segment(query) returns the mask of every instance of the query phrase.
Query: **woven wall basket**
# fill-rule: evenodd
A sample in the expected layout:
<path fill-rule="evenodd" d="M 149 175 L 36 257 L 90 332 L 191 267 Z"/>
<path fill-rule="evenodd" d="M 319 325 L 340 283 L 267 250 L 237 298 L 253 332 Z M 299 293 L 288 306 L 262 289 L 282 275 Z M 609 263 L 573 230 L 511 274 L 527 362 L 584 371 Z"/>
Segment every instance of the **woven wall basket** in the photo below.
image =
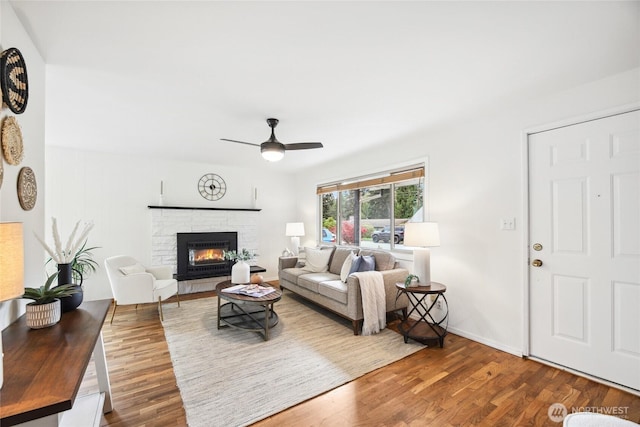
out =
<path fill-rule="evenodd" d="M 19 202 L 24 211 L 28 211 L 33 209 L 37 200 L 37 185 L 34 172 L 30 167 L 23 167 L 18 174 L 17 189 Z"/>
<path fill-rule="evenodd" d="M 2 92 L 3 103 L 7 105 L 12 112 L 16 114 L 20 114 L 24 112 L 26 108 L 28 99 L 28 81 L 26 64 L 20 51 L 16 48 L 10 48 L 2 52 L 0 59 L 0 81 Z"/>
<path fill-rule="evenodd" d="M 61 319 L 61 307 L 60 300 L 56 299 L 54 302 L 47 304 L 39 304 L 29 303 L 26 307 L 26 322 L 28 327 L 34 329 L 40 329 L 55 325 Z"/>
<path fill-rule="evenodd" d="M 21 129 L 15 117 L 9 116 L 3 121 L 1 134 L 2 142 L 2 149 L 6 162 L 12 165 L 19 165 L 24 157 L 24 152 L 23 139 Z"/>

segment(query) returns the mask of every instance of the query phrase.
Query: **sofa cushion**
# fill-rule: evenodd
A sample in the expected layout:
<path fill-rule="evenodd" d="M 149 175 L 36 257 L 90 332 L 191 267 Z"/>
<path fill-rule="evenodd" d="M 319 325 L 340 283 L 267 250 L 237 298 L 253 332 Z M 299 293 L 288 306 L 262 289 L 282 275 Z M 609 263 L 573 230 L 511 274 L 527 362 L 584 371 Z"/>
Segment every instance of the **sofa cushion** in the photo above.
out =
<path fill-rule="evenodd" d="M 333 280 L 329 281 L 320 282 L 318 288 L 318 293 L 339 302 L 343 304 L 347 304 L 347 285 L 341 280 Z"/>
<path fill-rule="evenodd" d="M 383 271 L 390 270 L 394 268 L 396 263 L 394 255 L 389 252 L 379 250 L 365 249 L 361 249 L 360 255 L 373 255 L 375 259 L 375 271 Z"/>
<path fill-rule="evenodd" d="M 340 274 L 345 261 L 349 254 L 353 252 L 353 253 L 358 254 L 359 248 L 351 246 L 336 246 L 330 263 L 329 270 L 332 273 L 336 274 Z"/>
<path fill-rule="evenodd" d="M 339 276 L 328 272 L 311 273 L 307 273 L 298 277 L 297 285 L 313 292 L 318 293 L 318 284 L 325 281 L 340 280 Z"/>
<path fill-rule="evenodd" d="M 319 248 L 312 248 L 306 247 L 305 250 L 306 255 L 306 259 L 304 269 L 311 272 L 324 272 L 328 271 L 330 258 L 333 252 L 333 248 L 329 249 Z"/>
<path fill-rule="evenodd" d="M 287 268 L 281 270 L 279 274 L 280 274 L 280 279 L 283 280 L 294 283 L 297 283 L 297 280 L 300 275 L 307 274 L 310 272 L 302 268 Z"/>

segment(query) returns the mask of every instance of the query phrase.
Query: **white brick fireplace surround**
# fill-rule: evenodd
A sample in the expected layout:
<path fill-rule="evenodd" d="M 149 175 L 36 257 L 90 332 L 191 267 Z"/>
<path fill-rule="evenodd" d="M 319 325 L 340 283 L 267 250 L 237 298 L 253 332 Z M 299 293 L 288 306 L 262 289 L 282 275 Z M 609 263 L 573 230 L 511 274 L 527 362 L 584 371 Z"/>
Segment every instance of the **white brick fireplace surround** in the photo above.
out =
<path fill-rule="evenodd" d="M 177 268 L 176 248 L 177 244 L 176 233 L 199 232 L 238 232 L 238 249 L 244 248 L 257 252 L 258 245 L 257 220 L 259 212 L 253 211 L 179 209 L 152 209 L 152 265 L 170 265 L 175 273 Z M 178 282 L 180 294 L 214 290 L 216 285 L 221 281 L 228 280 L 229 276 L 224 276 Z"/>

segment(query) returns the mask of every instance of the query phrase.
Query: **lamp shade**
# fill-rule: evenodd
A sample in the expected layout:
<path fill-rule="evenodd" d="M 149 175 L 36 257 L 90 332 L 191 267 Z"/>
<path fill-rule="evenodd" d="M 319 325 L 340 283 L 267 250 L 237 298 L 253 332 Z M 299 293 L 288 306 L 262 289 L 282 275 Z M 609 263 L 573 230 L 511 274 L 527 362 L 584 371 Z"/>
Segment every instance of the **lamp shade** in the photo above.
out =
<path fill-rule="evenodd" d="M 297 222 L 293 223 L 287 223 L 286 226 L 286 230 L 285 234 L 290 237 L 297 236 L 297 237 L 306 235 L 305 234 L 304 227 L 304 223 L 300 222 Z"/>
<path fill-rule="evenodd" d="M 419 247 L 427 247 L 440 246 L 440 241 L 438 224 L 434 222 L 410 222 L 405 223 L 404 242 L 404 246 Z"/>
<path fill-rule="evenodd" d="M 24 259 L 23 236 L 23 230 L 22 223 L 0 223 L 0 301 L 5 301 L 22 296 L 24 292 Z"/>

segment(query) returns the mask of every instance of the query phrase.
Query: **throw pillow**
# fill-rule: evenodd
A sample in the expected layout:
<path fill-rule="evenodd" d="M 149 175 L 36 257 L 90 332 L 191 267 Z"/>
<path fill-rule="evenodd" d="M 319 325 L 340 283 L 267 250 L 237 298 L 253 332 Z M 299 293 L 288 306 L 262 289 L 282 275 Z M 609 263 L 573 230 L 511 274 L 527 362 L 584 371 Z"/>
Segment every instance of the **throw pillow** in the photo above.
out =
<path fill-rule="evenodd" d="M 305 248 L 306 258 L 306 262 L 303 268 L 304 270 L 312 272 L 326 272 L 328 269 L 329 260 L 333 252 L 329 250 L 323 250 L 319 248 L 309 248 Z"/>
<path fill-rule="evenodd" d="M 347 276 L 347 277 L 352 274 L 352 273 L 357 272 L 361 262 L 362 262 L 362 256 L 355 256 L 353 259 L 351 266 L 351 267 Z"/>
<path fill-rule="evenodd" d="M 125 275 L 127 275 L 146 272 L 145 271 L 147 270 L 141 264 L 138 263 L 128 266 L 121 267 L 119 270 Z"/>
<path fill-rule="evenodd" d="M 355 257 L 353 261 L 348 275 L 355 272 L 371 271 L 375 270 L 375 257 L 371 255 L 369 256 L 361 256 L 363 255 Z"/>
<path fill-rule="evenodd" d="M 375 271 L 375 257 L 371 255 L 371 256 L 370 256 L 365 255 L 361 256 L 361 261 L 359 264 L 357 272 L 371 271 Z"/>
<path fill-rule="evenodd" d="M 342 282 L 346 283 L 349 275 L 351 271 L 351 269 L 353 262 L 358 257 L 353 251 L 349 253 L 349 254 L 345 259 L 345 260 L 342 266 L 340 274 Z"/>

